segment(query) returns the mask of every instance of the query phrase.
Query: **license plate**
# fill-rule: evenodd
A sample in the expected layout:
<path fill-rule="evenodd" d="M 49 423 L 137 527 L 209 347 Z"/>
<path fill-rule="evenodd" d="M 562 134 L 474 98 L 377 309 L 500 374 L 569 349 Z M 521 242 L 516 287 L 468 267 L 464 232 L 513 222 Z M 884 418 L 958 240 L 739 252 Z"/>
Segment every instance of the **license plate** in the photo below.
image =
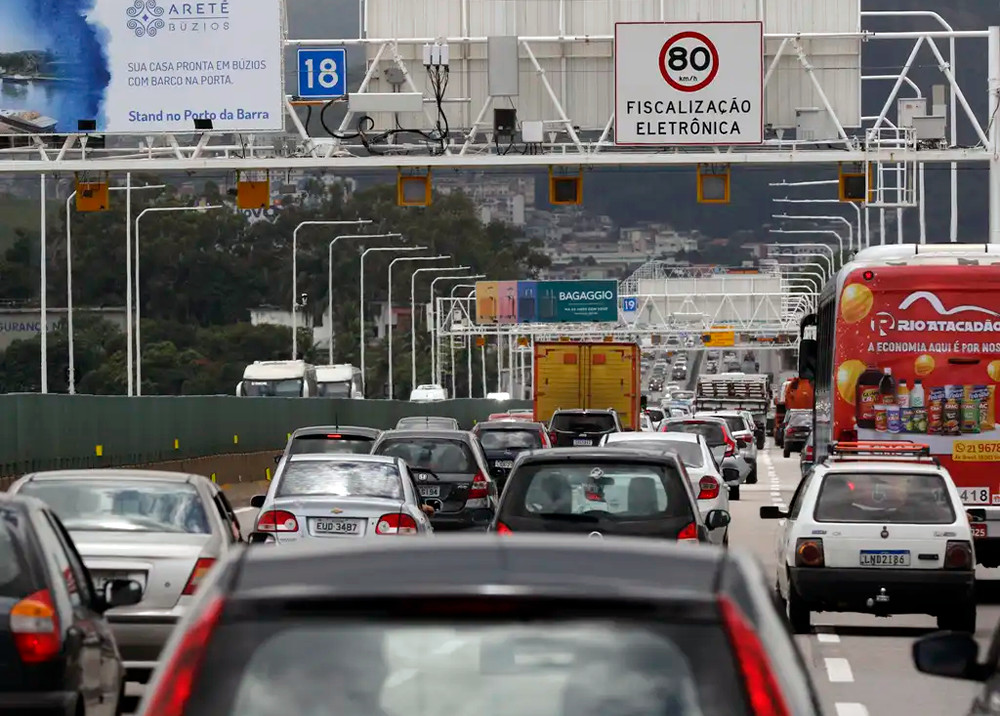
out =
<path fill-rule="evenodd" d="M 973 538 L 985 538 L 988 536 L 987 527 L 986 523 L 981 523 L 975 524 L 975 523 L 970 525 Z"/>
<path fill-rule="evenodd" d="M 980 505 L 985 505 L 990 504 L 991 496 L 991 492 L 989 487 L 963 487 L 959 489 L 960 498 L 963 504 Z"/>
<path fill-rule="evenodd" d="M 430 498 L 435 498 L 440 496 L 440 486 L 418 486 L 418 492 L 421 497 Z"/>
<path fill-rule="evenodd" d="M 574 439 L 573 444 L 575 446 L 593 446 L 593 441 L 589 439 Z"/>
<path fill-rule="evenodd" d="M 494 467 L 498 469 L 512 469 L 513 465 L 513 461 L 507 460 L 499 460 L 494 462 Z"/>
<path fill-rule="evenodd" d="M 873 567 L 891 567 L 910 566 L 910 554 L 909 550 L 875 550 L 871 551 L 861 550 L 859 560 L 860 566 Z"/>
<path fill-rule="evenodd" d="M 363 534 L 362 520 L 342 518 L 344 519 L 318 519 L 313 521 L 313 530 L 314 534 L 333 535 L 340 535 L 357 536 Z"/>

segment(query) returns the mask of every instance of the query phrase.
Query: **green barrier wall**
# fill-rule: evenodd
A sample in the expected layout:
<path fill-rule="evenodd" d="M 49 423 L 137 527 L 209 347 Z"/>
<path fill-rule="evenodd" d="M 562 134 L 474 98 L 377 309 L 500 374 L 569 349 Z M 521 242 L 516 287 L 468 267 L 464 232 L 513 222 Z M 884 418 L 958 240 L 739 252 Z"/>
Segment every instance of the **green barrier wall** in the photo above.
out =
<path fill-rule="evenodd" d="M 28 394 L 0 394 L 0 475 L 9 476 L 39 470 L 142 464 L 186 458 L 282 448 L 291 430 L 308 425 L 333 424 L 391 428 L 403 416 L 430 415 L 455 417 L 464 429 L 496 412 L 531 407 L 529 402 L 464 399 L 430 403 L 374 400 L 338 400 L 315 398 L 252 398 L 219 396 L 147 397 L 76 396 Z"/>

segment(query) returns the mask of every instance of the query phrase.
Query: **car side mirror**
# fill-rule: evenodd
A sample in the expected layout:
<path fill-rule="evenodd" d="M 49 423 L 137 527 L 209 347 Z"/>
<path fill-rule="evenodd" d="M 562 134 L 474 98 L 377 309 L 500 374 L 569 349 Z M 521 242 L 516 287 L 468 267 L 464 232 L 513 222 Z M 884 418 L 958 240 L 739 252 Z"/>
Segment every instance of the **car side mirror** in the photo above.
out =
<path fill-rule="evenodd" d="M 273 534 L 265 532 L 254 531 L 249 534 L 248 539 L 248 544 L 258 544 L 275 543 L 275 538 Z"/>
<path fill-rule="evenodd" d="M 705 524 L 708 529 L 713 530 L 725 527 L 729 525 L 731 521 L 731 516 L 728 511 L 719 509 L 713 509 L 708 512 L 705 517 Z"/>
<path fill-rule="evenodd" d="M 952 678 L 979 681 L 984 680 L 985 672 L 977 662 L 979 647 L 973 637 L 967 633 L 951 632 L 937 632 L 917 640 L 912 646 L 912 657 L 916 669 L 922 673 Z"/>
<path fill-rule="evenodd" d="M 250 502 L 250 506 L 258 509 L 263 507 L 265 503 L 266 495 L 256 495 L 251 497 Z"/>
<path fill-rule="evenodd" d="M 129 579 L 112 579 L 104 584 L 102 598 L 105 609 L 135 605 L 141 601 L 143 594 L 142 585 L 137 581 Z"/>
<path fill-rule="evenodd" d="M 738 482 L 740 477 L 739 471 L 735 468 L 727 467 L 722 469 L 723 480 L 727 483 Z"/>
<path fill-rule="evenodd" d="M 759 507 L 759 515 L 761 519 L 783 519 L 788 517 L 788 513 L 773 505 Z"/>

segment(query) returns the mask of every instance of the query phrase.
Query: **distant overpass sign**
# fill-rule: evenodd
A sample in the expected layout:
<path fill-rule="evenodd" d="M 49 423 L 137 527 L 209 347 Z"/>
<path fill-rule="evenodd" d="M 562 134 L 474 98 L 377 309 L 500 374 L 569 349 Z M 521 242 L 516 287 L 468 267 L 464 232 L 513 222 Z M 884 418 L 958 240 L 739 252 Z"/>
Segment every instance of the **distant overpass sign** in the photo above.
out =
<path fill-rule="evenodd" d="M 702 342 L 706 347 L 713 348 L 733 347 L 735 344 L 735 332 L 732 330 L 711 330 L 702 334 Z"/>
<path fill-rule="evenodd" d="M 617 322 L 619 304 L 617 280 L 577 280 L 573 281 L 521 281 L 513 282 L 481 281 L 476 284 L 476 323 L 481 324 L 512 323 L 568 323 L 591 322 Z"/>
<path fill-rule="evenodd" d="M 615 25 L 615 144 L 625 146 L 696 145 L 753 145 L 763 143 L 763 23 L 758 21 L 720 22 L 662 23 L 620 22 Z"/>

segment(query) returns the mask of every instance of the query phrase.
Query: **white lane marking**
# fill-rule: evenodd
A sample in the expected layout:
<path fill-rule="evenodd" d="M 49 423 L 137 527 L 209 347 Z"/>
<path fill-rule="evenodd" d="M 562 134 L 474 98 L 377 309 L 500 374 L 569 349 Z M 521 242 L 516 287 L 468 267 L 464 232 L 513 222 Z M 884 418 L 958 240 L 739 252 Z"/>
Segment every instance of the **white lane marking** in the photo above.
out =
<path fill-rule="evenodd" d="M 432 653 L 436 655 L 445 655 L 450 654 L 469 643 L 466 639 L 455 638 L 447 641 L 434 649 Z"/>
<path fill-rule="evenodd" d="M 835 706 L 837 716 L 868 716 L 868 711 L 864 704 L 847 702 L 837 702 Z"/>
<path fill-rule="evenodd" d="M 825 665 L 829 680 L 836 683 L 854 682 L 853 674 L 848 660 L 844 658 L 825 658 Z"/>
<path fill-rule="evenodd" d="M 253 510 L 254 510 L 258 508 L 250 507 L 242 507 L 240 508 L 236 508 L 235 507 L 234 512 L 238 514 L 247 512 Z"/>
<path fill-rule="evenodd" d="M 839 643 L 840 639 L 839 635 L 832 633 L 825 633 L 821 632 L 816 634 L 817 640 L 821 643 Z"/>

